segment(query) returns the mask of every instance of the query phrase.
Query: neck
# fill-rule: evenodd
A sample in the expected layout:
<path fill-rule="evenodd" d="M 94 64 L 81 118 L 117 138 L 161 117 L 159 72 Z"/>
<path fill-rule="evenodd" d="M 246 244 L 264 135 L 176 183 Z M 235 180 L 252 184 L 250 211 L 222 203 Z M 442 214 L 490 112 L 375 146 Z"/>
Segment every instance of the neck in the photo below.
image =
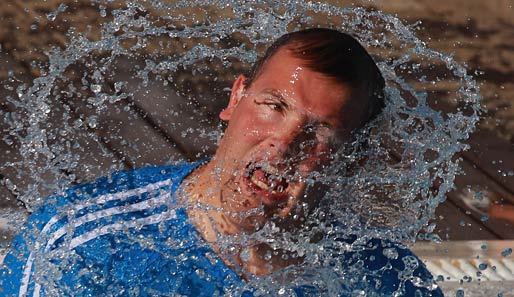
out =
<path fill-rule="evenodd" d="M 215 168 L 212 161 L 194 170 L 183 182 L 183 190 L 187 199 L 187 215 L 202 236 L 227 265 L 237 271 L 241 271 L 241 277 L 248 279 L 248 272 L 259 277 L 269 274 L 274 271 L 300 261 L 300 259 L 292 257 L 284 257 L 284 253 L 275 251 L 271 253 L 270 247 L 265 244 L 261 243 L 250 246 L 243 244 L 239 241 L 235 242 L 228 242 L 230 246 L 235 247 L 235 251 L 227 251 L 222 247 L 227 245 L 226 239 L 234 241 L 238 234 L 248 234 L 258 230 L 254 224 L 246 224 L 242 221 L 248 219 L 251 223 L 253 218 L 238 218 L 234 216 L 235 211 L 223 203 L 221 182 L 218 182 Z M 219 240 L 221 236 L 224 236 L 223 245 Z M 287 258 L 291 260 L 283 260 Z"/>

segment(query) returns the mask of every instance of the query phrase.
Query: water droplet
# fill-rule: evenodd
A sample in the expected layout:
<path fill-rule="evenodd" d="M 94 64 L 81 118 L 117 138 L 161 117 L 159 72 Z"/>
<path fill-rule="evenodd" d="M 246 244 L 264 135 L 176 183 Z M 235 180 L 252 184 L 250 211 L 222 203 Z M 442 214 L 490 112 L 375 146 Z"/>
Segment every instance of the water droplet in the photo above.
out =
<path fill-rule="evenodd" d="M 204 269 L 196 269 L 195 271 L 199 278 L 201 279 L 205 278 L 205 273 Z"/>
<path fill-rule="evenodd" d="M 248 261 L 250 258 L 250 252 L 248 248 L 247 248 L 243 249 L 243 250 L 240 255 L 242 261 Z"/>
<path fill-rule="evenodd" d="M 56 19 L 57 13 L 55 12 L 50 12 L 52 13 L 48 13 L 46 16 L 49 21 L 54 21 Z"/>
<path fill-rule="evenodd" d="M 471 276 L 465 275 L 463 278 L 464 281 L 468 282 L 468 283 L 472 281 L 473 279 Z"/>
<path fill-rule="evenodd" d="M 96 128 L 98 124 L 98 116 L 90 116 L 87 120 L 87 125 L 92 128 Z"/>
<path fill-rule="evenodd" d="M 512 248 L 508 248 L 504 250 L 501 253 L 501 254 L 503 257 L 507 257 L 511 255 L 513 251 L 513 249 Z"/>
<path fill-rule="evenodd" d="M 396 248 L 387 248 L 383 250 L 383 255 L 390 259 L 397 259 L 398 257 L 398 252 Z"/>
<path fill-rule="evenodd" d="M 119 82 L 115 82 L 114 85 L 115 90 L 117 93 L 121 91 L 122 89 L 126 84 L 126 82 L 125 82 L 117 81 Z"/>
<path fill-rule="evenodd" d="M 82 126 L 83 122 L 81 119 L 78 119 L 74 121 L 73 126 L 74 128 L 78 128 Z"/>
<path fill-rule="evenodd" d="M 97 93 L 101 92 L 102 86 L 98 84 L 92 84 L 90 87 L 92 92 L 96 94 Z"/>

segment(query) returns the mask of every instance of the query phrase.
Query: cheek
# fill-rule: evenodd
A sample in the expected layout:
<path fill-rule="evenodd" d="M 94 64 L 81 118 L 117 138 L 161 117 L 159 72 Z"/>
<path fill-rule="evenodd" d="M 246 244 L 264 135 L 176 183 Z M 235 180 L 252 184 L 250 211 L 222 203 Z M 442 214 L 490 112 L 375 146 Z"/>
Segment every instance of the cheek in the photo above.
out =
<path fill-rule="evenodd" d="M 270 113 L 259 110 L 259 108 L 248 108 L 246 109 L 242 109 L 242 112 L 237 114 L 237 121 L 233 123 L 236 131 L 235 140 L 244 142 L 250 144 L 256 144 L 267 138 L 272 133 L 276 130 L 278 119 Z"/>
<path fill-rule="evenodd" d="M 315 170 L 319 170 L 323 166 L 329 164 L 331 158 L 331 154 L 330 147 L 325 144 L 319 144 L 310 148 L 310 150 L 303 152 L 299 167 L 300 170 L 305 176 Z"/>
<path fill-rule="evenodd" d="M 249 149 L 258 144 L 268 137 L 269 134 L 272 129 L 270 126 L 265 124 L 261 119 L 250 113 L 245 114 L 240 114 L 230 122 L 229 126 L 227 129 L 227 136 L 229 136 L 234 146 L 240 150 L 245 150 Z"/>

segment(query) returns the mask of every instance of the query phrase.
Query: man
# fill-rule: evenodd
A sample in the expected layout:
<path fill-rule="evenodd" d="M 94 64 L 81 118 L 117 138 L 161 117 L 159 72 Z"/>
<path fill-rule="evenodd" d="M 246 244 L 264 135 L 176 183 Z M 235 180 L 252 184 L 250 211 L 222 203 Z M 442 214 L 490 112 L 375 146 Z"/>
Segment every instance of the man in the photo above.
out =
<path fill-rule="evenodd" d="M 272 247 L 270 242 L 250 237 L 268 226 L 278 226 L 281 232 L 294 232 L 302 229 L 308 217 L 320 202 L 323 185 L 315 178 L 330 162 L 339 146 L 351 140 L 353 133 L 378 115 L 384 104 L 384 81 L 374 62 L 358 42 L 348 35 L 328 29 L 311 29 L 285 35 L 276 41 L 256 64 L 248 77 L 241 75 L 234 82 L 228 105 L 220 114 L 220 118 L 229 124 L 214 156 L 206 162 L 174 166 L 152 167 L 121 173 L 70 189 L 62 196 L 49 197 L 50 203 L 32 215 L 21 233 L 13 242 L 13 253 L 5 258 L 6 267 L 1 273 L 3 294 L 10 295 L 170 295 L 208 296 L 233 292 L 249 295 L 264 293 L 255 287 L 247 287 L 245 281 L 258 284 L 260 279 L 280 274 L 283 269 L 303 267 L 309 257 L 286 246 L 282 248 Z M 331 264 L 320 268 L 331 270 L 336 279 L 321 279 L 308 283 L 284 279 L 278 282 L 284 291 L 265 291 L 272 295 L 287 292 L 302 295 L 336 294 L 349 296 L 357 291 L 372 295 L 390 295 L 394 294 L 436 296 L 441 294 L 428 272 L 410 252 L 392 244 L 372 240 L 365 247 L 343 253 Z M 372 273 L 356 278 L 345 274 L 344 267 L 361 269 Z M 339 284 L 330 290 L 322 286 L 323 281 Z M 311 243 L 322 242 L 314 236 L 306 240 Z M 351 237 L 340 240 L 351 245 Z"/>

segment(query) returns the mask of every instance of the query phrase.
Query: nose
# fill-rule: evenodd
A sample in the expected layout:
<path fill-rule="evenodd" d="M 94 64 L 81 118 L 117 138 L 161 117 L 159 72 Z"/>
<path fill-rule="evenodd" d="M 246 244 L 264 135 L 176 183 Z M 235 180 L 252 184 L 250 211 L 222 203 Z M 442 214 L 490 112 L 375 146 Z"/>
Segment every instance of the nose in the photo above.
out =
<path fill-rule="evenodd" d="M 316 159 L 316 154 L 315 149 L 318 143 L 317 142 L 316 132 L 313 125 L 305 118 L 301 118 L 299 119 L 291 120 L 285 123 L 280 123 L 280 127 L 277 128 L 270 140 L 270 153 L 285 161 L 295 163 L 309 159 Z"/>

